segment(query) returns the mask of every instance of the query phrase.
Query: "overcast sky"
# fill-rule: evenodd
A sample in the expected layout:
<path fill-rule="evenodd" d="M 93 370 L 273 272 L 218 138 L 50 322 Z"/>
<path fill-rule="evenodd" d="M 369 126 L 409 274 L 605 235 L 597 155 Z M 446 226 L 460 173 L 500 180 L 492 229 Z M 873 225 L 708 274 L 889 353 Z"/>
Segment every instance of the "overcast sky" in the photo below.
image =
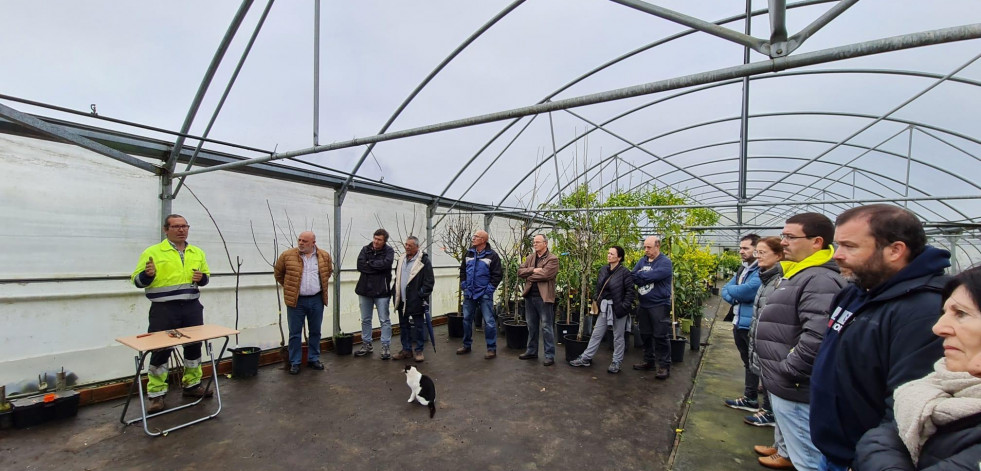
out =
<path fill-rule="evenodd" d="M 84 111 L 96 103 L 99 114 L 178 131 L 204 73 L 239 3 L 232 1 L 0 1 L 0 93 Z M 596 0 L 528 0 L 493 27 L 441 72 L 392 125 L 393 131 L 534 104 L 574 78 L 619 55 L 686 28 L 611 2 Z M 323 1 L 321 11 L 320 144 L 374 135 L 409 93 L 451 51 L 510 2 L 493 0 L 397 1 Z M 279 152 L 312 146 L 313 48 L 313 1 L 281 0 L 275 4 L 210 137 Z M 741 86 L 732 84 L 653 105 L 606 126 L 621 138 L 599 131 L 560 152 L 560 183 L 566 183 L 574 168 L 620 152 L 624 162 L 604 173 L 603 181 L 655 160 L 650 154 L 630 149 L 622 138 L 634 143 L 699 122 L 738 117 Z M 933 79 L 848 74 L 839 76 L 774 77 L 753 81 L 750 112 L 829 111 L 880 115 L 933 83 Z M 439 195 L 459 169 L 506 124 L 502 122 L 378 144 L 359 174 Z M 902 34 L 981 22 L 979 1 L 863 0 L 807 41 L 796 54 Z M 742 64 L 742 47 L 701 32 L 637 55 L 559 94 L 566 98 Z M 446 196 L 499 204 L 515 183 L 553 149 L 548 115 L 540 115 L 466 195 L 462 195 L 507 145 L 527 118 L 480 154 Z M 979 137 L 981 92 L 971 85 L 944 84 L 894 115 Z M 861 68 L 921 70 L 945 75 L 981 52 L 981 42 L 975 40 L 823 65 L 820 69 Z M 676 183 L 716 204 L 732 200 L 690 178 L 695 174 L 732 193 L 736 161 L 697 165 L 711 160 L 736 158 L 739 146 L 728 143 L 678 155 L 669 161 L 692 170 L 664 175 L 663 182 Z M 750 121 L 750 138 L 808 138 L 838 142 L 869 121 L 844 117 L 796 116 L 760 118 Z M 791 170 L 802 162 L 773 159 L 787 155 L 810 160 L 828 148 L 828 143 L 760 142 L 750 145 L 750 194 L 783 175 L 765 170 Z M 201 134 L 266 3 L 256 0 L 225 58 L 190 132 Z M 738 140 L 738 121 L 726 121 L 673 134 L 643 145 L 653 155 L 666 156 L 692 147 Z M 963 175 L 979 176 L 978 161 L 930 137 L 913 133 L 913 156 L 954 167 Z M 673 0 L 657 4 L 713 22 L 743 12 L 744 2 Z M 882 122 L 849 142 L 907 154 L 908 134 L 888 140 L 906 125 Z M 970 194 L 976 188 L 923 166 L 914 170 L 911 185 L 930 186 L 932 194 Z M 669 92 L 571 110 L 592 122 L 603 122 L 622 112 L 677 92 Z M 902 182 L 906 173 L 904 159 L 872 153 L 854 163 Z M 591 127 L 567 112 L 552 114 L 556 146 L 560 148 Z M 363 146 L 306 157 L 319 164 L 350 171 Z M 788 30 L 794 34 L 833 4 L 788 10 Z M 857 197 L 896 196 L 888 179 L 858 175 L 867 180 Z M 538 173 L 538 202 L 555 191 L 555 165 L 550 162 Z M 808 185 L 836 168 L 819 162 L 787 181 Z M 507 205 L 530 202 L 533 178 L 507 197 Z M 821 160 L 838 164 L 858 157 L 862 150 L 844 147 Z M 752 22 L 754 37 L 769 37 L 769 20 L 763 15 Z M 63 118 L 59 113 L 3 100 L 17 110 Z M 646 183 L 651 177 L 634 172 L 620 180 L 620 187 Z M 974 63 L 957 76 L 981 81 L 981 64 Z M 965 150 L 979 156 L 981 146 L 944 135 Z M 674 169 L 669 164 L 655 163 L 644 168 L 656 176 Z M 786 196 L 784 184 L 756 201 L 772 201 Z M 111 128 L 111 124 L 73 116 L 71 120 Z M 853 196 L 832 188 L 825 193 L 830 199 Z M 766 1 L 754 1 L 754 9 L 765 8 Z M 753 52 L 751 62 L 766 59 Z M 742 22 L 728 25 L 742 32 Z"/>

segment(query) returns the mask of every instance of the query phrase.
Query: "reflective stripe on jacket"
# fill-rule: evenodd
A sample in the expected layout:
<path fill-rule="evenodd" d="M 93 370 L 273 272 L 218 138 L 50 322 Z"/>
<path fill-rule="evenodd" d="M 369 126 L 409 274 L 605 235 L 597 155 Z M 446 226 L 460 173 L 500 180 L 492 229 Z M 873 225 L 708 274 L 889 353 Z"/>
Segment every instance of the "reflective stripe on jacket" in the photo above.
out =
<path fill-rule="evenodd" d="M 165 239 L 161 243 L 148 247 L 141 255 L 135 270 L 131 276 L 131 281 L 138 287 L 144 287 L 146 296 L 151 302 L 160 302 L 198 299 L 200 293 L 198 287 L 206 284 L 210 273 L 204 251 L 197 247 L 190 244 L 186 245 L 183 261 L 179 252 Z M 156 274 L 149 285 L 141 286 L 138 278 L 145 269 L 147 261 L 152 257 L 156 268 Z M 205 276 L 202 281 L 196 284 L 192 282 L 193 270 L 200 270 Z"/>

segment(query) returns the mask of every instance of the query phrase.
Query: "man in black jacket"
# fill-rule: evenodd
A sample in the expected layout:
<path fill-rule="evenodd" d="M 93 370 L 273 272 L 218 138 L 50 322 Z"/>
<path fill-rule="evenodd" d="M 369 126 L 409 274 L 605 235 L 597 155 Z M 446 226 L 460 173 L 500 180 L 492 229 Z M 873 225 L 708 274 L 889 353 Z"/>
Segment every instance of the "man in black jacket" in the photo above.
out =
<path fill-rule="evenodd" d="M 381 325 L 382 360 L 390 359 L 391 324 L 389 310 L 389 306 L 391 299 L 391 288 L 392 268 L 394 261 L 394 249 L 387 244 L 389 235 L 385 229 L 379 229 L 374 232 L 372 242 L 363 247 L 357 259 L 357 269 L 361 274 L 356 286 L 355 291 L 359 298 L 362 326 L 362 348 L 354 355 L 360 357 L 372 353 L 372 309 L 377 307 L 379 320 Z"/>
<path fill-rule="evenodd" d="M 394 302 L 399 318 L 402 350 L 392 357 L 397 360 L 414 358 L 416 362 L 424 362 L 426 312 L 430 309 L 430 298 L 435 284 L 432 264 L 428 255 L 419 251 L 419 241 L 417 237 L 411 236 L 405 240 L 405 254 L 397 265 L 394 289 Z M 416 346 L 414 355 L 412 349 L 414 342 Z"/>
<path fill-rule="evenodd" d="M 811 384 L 811 434 L 813 442 L 823 454 L 822 469 L 845 470 L 851 464 L 857 443 L 864 433 L 892 415 L 892 393 L 898 386 L 932 372 L 934 363 L 943 356 L 942 339 L 934 335 L 931 329 L 941 311 L 941 290 L 947 279 L 943 271 L 950 266 L 948 251 L 928 246 L 922 225 L 911 212 L 893 205 L 877 204 L 852 208 L 842 213 L 836 220 L 835 240 L 838 245 L 834 258 L 850 284 L 835 298 L 827 330 L 813 368 Z"/>

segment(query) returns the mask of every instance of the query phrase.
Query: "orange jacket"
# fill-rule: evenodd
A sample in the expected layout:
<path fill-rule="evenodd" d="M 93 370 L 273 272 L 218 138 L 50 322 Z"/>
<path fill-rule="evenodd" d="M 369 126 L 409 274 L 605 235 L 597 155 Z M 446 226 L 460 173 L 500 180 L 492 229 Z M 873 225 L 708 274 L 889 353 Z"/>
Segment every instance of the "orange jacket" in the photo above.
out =
<path fill-rule="evenodd" d="M 283 286 L 285 304 L 289 307 L 295 307 L 299 296 L 300 286 L 303 269 L 303 261 L 297 248 L 292 248 L 283 252 L 278 259 L 274 267 L 274 276 L 277 282 Z M 333 270 L 332 260 L 330 255 L 324 250 L 317 248 L 318 265 L 322 297 L 325 307 L 328 303 L 328 282 Z"/>

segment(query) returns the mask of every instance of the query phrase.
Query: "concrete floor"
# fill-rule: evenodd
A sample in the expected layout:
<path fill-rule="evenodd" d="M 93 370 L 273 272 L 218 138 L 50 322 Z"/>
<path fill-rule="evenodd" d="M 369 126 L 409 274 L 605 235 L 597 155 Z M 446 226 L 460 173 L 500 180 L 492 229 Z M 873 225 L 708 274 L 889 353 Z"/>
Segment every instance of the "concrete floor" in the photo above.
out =
<path fill-rule="evenodd" d="M 749 426 L 743 422 L 743 418 L 752 413 L 725 407 L 723 399 L 740 397 L 743 391 L 744 373 L 742 362 L 734 342 L 731 323 L 718 322 L 711 333 L 701 369 L 698 373 L 689 411 L 684 424 L 682 438 L 676 454 L 673 471 L 716 470 L 765 470 L 758 462 L 758 455 L 751 449 L 755 445 L 773 445 L 773 428 Z"/>
<path fill-rule="evenodd" d="M 461 339 L 448 339 L 445 325 L 436 329 L 437 354 L 429 346 L 419 370 L 435 379 L 438 393 L 436 418 L 429 420 L 427 407 L 406 403 L 409 393 L 403 374 L 404 361 L 379 361 L 377 340 L 375 354 L 365 359 L 324 353 L 325 372 L 303 369 L 299 376 L 290 376 L 278 365 L 262 367 L 255 378 L 229 380 L 220 377 L 223 409 L 218 417 L 155 439 L 145 435 L 140 425 L 124 426 L 118 422 L 123 403 L 119 400 L 81 408 L 77 418 L 21 430 L 0 430 L 0 460 L 3 469 L 343 469 L 347 470 L 424 469 L 533 470 L 537 469 L 640 470 L 665 469 L 675 440 L 675 430 L 701 354 L 687 350 L 685 362 L 674 364 L 670 380 L 656 381 L 652 373 L 633 371 L 629 365 L 642 361 L 639 349 L 628 349 L 620 375 L 606 373 L 613 351 L 601 347 L 591 368 L 573 368 L 564 363 L 564 346 L 558 345 L 556 366 L 544 367 L 540 361 L 519 361 L 520 350 L 508 350 L 500 337 L 497 360 L 484 360 L 484 335 L 476 332 L 473 353 L 463 356 L 454 355 Z M 200 406 L 157 419 L 161 426 L 200 411 Z M 715 297 L 706 304 L 706 327 L 720 302 Z M 178 394 L 170 395 L 168 406 L 181 401 Z M 212 398 L 204 407 L 214 407 Z"/>

